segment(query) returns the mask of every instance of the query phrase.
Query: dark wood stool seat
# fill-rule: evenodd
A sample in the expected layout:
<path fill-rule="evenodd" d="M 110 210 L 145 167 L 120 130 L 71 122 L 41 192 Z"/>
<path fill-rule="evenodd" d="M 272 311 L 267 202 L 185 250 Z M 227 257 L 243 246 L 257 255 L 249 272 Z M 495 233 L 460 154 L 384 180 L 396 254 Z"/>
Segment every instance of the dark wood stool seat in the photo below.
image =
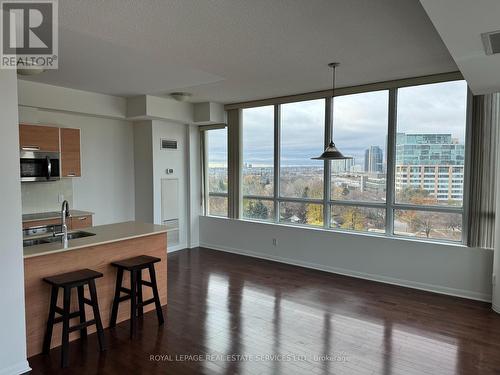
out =
<path fill-rule="evenodd" d="M 100 350 L 104 351 L 106 347 L 104 336 L 104 332 L 99 312 L 95 280 L 97 278 L 103 277 L 103 274 L 89 269 L 84 269 L 44 278 L 43 280 L 52 286 L 51 295 L 50 307 L 46 330 L 43 345 L 43 354 L 49 354 L 53 329 L 53 325 L 61 322 L 63 323 L 62 342 L 61 367 L 68 367 L 69 333 L 78 330 L 82 339 L 87 338 L 87 327 L 95 324 L 96 326 Z M 74 312 L 70 312 L 71 296 L 71 290 L 77 287 L 78 299 L 78 310 Z M 92 306 L 94 318 L 87 321 L 85 314 L 85 304 Z M 61 287 L 63 290 L 63 308 L 57 307 L 58 292 Z M 80 323 L 74 326 L 69 327 L 70 319 L 80 317 Z M 84 291 L 85 284 L 89 287 L 90 299 L 85 298 Z M 60 315 L 56 318 L 56 313 Z"/>
<path fill-rule="evenodd" d="M 120 267 L 130 271 L 134 269 L 142 269 L 146 268 L 150 265 L 161 261 L 160 258 L 144 255 L 140 255 L 142 256 L 138 256 L 122 260 L 115 262 L 110 263 L 116 267 Z"/>
<path fill-rule="evenodd" d="M 48 283 L 54 286 L 63 287 L 72 284 L 75 286 L 82 285 L 86 284 L 89 280 L 98 278 L 103 277 L 103 274 L 89 269 L 83 269 L 78 271 L 70 272 L 66 273 L 44 278 L 43 280 Z"/>
<path fill-rule="evenodd" d="M 160 302 L 156 279 L 154 264 L 161 261 L 160 258 L 144 255 L 139 256 L 110 263 L 117 268 L 117 274 L 115 291 L 110 322 L 110 327 L 116 326 L 119 303 L 130 299 L 131 303 L 130 332 L 130 336 L 133 337 L 136 335 L 137 327 L 137 316 L 143 316 L 143 307 L 148 304 L 155 303 L 157 317 L 160 325 L 164 324 L 164 320 Z M 143 300 L 142 286 L 147 286 L 153 289 L 153 298 L 147 300 Z M 130 271 L 130 289 L 126 288 L 122 286 L 124 271 Z M 142 270 L 149 269 L 150 281 L 142 280 Z M 125 293 L 124 297 L 120 293 Z"/>

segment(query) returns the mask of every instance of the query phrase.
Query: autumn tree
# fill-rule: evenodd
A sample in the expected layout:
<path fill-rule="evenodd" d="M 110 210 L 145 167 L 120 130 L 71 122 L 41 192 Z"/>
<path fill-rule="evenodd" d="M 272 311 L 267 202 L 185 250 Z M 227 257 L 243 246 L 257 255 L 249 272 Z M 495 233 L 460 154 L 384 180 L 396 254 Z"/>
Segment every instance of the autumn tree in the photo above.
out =
<path fill-rule="evenodd" d="M 342 217 L 343 223 L 341 224 L 341 228 L 353 230 L 363 230 L 365 226 L 365 222 L 363 214 L 359 208 L 355 207 L 350 207 L 343 210 Z"/>

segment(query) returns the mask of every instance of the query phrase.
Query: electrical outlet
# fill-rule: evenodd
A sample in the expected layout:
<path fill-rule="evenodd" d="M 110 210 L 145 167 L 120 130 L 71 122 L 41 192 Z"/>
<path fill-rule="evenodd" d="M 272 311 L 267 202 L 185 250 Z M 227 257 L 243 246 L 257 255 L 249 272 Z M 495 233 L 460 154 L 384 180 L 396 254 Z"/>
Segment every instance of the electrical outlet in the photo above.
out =
<path fill-rule="evenodd" d="M 58 195 L 58 203 L 62 203 L 64 200 L 64 194 L 60 193 Z"/>
<path fill-rule="evenodd" d="M 273 238 L 272 241 L 273 246 L 277 246 L 277 239 L 275 238 Z"/>

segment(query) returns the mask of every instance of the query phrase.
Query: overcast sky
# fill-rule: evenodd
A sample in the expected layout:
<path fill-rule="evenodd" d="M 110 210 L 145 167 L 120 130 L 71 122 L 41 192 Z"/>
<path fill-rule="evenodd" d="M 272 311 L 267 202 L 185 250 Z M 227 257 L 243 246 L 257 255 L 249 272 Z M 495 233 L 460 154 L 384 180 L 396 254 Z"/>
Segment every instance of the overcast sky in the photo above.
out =
<path fill-rule="evenodd" d="M 462 143 L 465 137 L 466 100 L 466 81 L 458 81 L 398 89 L 398 132 L 415 133 L 450 133 Z M 385 159 L 388 115 L 388 91 L 381 91 L 335 97 L 334 133 L 334 141 L 339 149 L 346 155 L 353 156 L 357 164 L 364 165 L 364 151 L 370 146 L 380 146 L 383 150 Z M 285 166 L 294 165 L 321 165 L 322 162 L 310 160 L 311 157 L 319 156 L 323 152 L 324 112 L 324 99 L 286 104 L 282 105 L 282 121 L 281 164 Z M 257 166 L 273 164 L 273 106 L 248 109 L 243 110 L 243 152 L 244 162 Z M 217 131 L 210 135 L 209 148 L 210 160 L 218 164 L 225 158 L 226 148 L 224 131 Z"/>

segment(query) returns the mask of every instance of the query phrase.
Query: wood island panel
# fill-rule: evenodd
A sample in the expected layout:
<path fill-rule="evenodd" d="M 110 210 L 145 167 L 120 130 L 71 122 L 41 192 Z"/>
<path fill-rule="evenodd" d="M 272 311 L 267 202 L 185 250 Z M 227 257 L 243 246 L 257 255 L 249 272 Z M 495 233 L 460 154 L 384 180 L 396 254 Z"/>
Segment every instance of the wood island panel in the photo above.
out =
<path fill-rule="evenodd" d="M 161 305 L 167 305 L 167 245 L 165 232 L 136 238 L 62 252 L 43 255 L 24 259 L 27 344 L 28 357 L 41 353 L 43 340 L 49 308 L 50 294 L 50 286 L 42 280 L 45 277 L 87 268 L 100 272 L 104 274 L 103 278 L 96 279 L 96 283 L 100 313 L 104 328 L 108 327 L 109 323 L 116 279 L 116 270 L 110 263 L 116 261 L 139 255 L 148 255 L 162 258 L 161 262 L 155 264 L 156 275 Z M 130 301 L 120 303 L 117 322 L 130 319 Z M 53 333 L 51 347 L 60 347 L 62 324 L 55 324 Z M 76 287 L 71 296 L 71 311 L 77 311 Z M 151 288 L 143 287 L 144 299 L 152 298 Z M 86 318 L 90 320 L 93 316 L 90 306 L 86 306 Z M 129 287 L 129 272 L 124 272 L 124 286 Z M 79 331 L 70 333 L 70 342 L 79 338 Z M 154 303 L 144 307 L 145 312 L 155 309 Z M 58 305 L 62 307 L 62 289 L 59 293 Z M 149 273 L 143 270 L 143 278 L 149 281 Z M 70 326 L 78 324 L 78 318 L 71 319 Z M 95 326 L 90 326 L 89 333 L 95 332 Z M 85 294 L 88 299 L 89 294 L 86 286 Z"/>

